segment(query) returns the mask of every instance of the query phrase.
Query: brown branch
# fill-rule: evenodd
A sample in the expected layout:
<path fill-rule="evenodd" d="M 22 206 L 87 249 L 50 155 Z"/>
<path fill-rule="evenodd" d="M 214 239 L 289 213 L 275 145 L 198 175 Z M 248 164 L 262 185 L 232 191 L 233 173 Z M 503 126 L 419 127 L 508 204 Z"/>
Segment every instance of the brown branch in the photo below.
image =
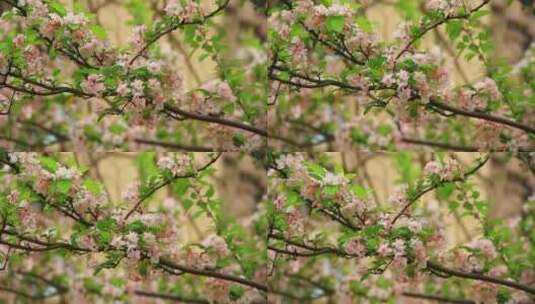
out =
<path fill-rule="evenodd" d="M 158 146 L 167 148 L 171 148 L 175 151 L 179 151 L 200 152 L 211 152 L 215 151 L 215 149 L 210 147 L 198 146 L 190 146 L 173 143 L 167 142 L 158 141 L 147 139 L 135 138 L 134 142 L 141 144 L 152 146 Z"/>
<path fill-rule="evenodd" d="M 412 197 L 411 197 L 409 201 L 393 219 L 390 224 L 392 227 L 398 219 L 407 211 L 409 207 L 425 194 L 437 188 L 442 185 L 449 183 L 461 182 L 466 180 L 469 176 L 477 172 L 482 166 L 486 164 L 490 157 L 490 155 L 487 155 L 484 160 L 477 164 L 477 165 L 470 169 L 461 176 L 454 178 L 450 180 L 446 180 L 435 184 L 431 184 L 426 187 L 422 189 Z"/>
<path fill-rule="evenodd" d="M 507 280 L 497 278 L 481 274 L 461 271 L 453 269 L 428 261 L 427 264 L 427 268 L 442 273 L 453 276 L 482 281 L 488 282 L 509 287 L 514 289 L 521 290 L 530 294 L 535 295 L 535 288 L 530 287 L 519 283 Z"/>
<path fill-rule="evenodd" d="M 197 269 L 175 263 L 165 258 L 160 258 L 159 265 L 182 271 L 187 273 L 196 275 L 216 278 L 237 283 L 254 288 L 261 291 L 267 292 L 268 290 L 267 286 L 257 282 L 239 277 L 227 274 L 209 270 Z"/>
<path fill-rule="evenodd" d="M 231 0 L 226 0 L 222 5 L 218 6 L 215 10 L 199 19 L 193 21 L 185 22 L 181 22 L 172 26 L 169 28 L 157 34 L 144 45 L 133 57 L 129 62 L 129 65 L 132 65 L 148 48 L 162 37 L 168 34 L 182 26 L 186 25 L 201 24 L 207 19 L 213 17 L 223 10 L 228 4 Z"/>
<path fill-rule="evenodd" d="M 219 153 L 216 157 L 212 158 L 208 163 L 197 169 L 194 173 L 190 173 L 183 175 L 179 176 L 175 176 L 169 179 L 163 181 L 159 184 L 152 188 L 139 199 L 131 210 L 125 215 L 124 220 L 127 220 L 139 207 L 142 203 L 158 190 L 169 184 L 177 179 L 186 178 L 190 178 L 195 177 L 197 173 L 206 169 L 218 160 L 223 153 Z"/>
<path fill-rule="evenodd" d="M 501 117 L 491 115 L 486 113 L 470 111 L 457 108 L 446 104 L 436 100 L 430 100 L 429 105 L 436 108 L 454 113 L 459 115 L 464 116 L 490 121 L 501 124 L 510 126 L 514 128 L 519 129 L 531 134 L 535 134 L 535 127 L 530 126 L 511 120 Z"/>
<path fill-rule="evenodd" d="M 481 4 L 470 10 L 469 13 L 457 15 L 449 15 L 445 17 L 445 18 L 434 23 L 425 28 L 406 44 L 404 48 L 400 51 L 396 57 L 398 59 L 418 40 L 431 30 L 451 20 L 458 19 L 465 19 L 469 18 L 471 14 L 477 11 L 491 1 L 489 0 L 484 0 Z"/>
<path fill-rule="evenodd" d="M 180 109 L 168 103 L 164 104 L 164 111 L 170 113 L 179 115 L 185 118 L 214 123 L 223 125 L 248 131 L 262 136 L 267 137 L 268 135 L 267 131 L 250 125 L 239 122 L 218 117 L 200 114 L 188 112 Z M 176 119 L 176 117 L 172 115 L 172 117 Z"/>

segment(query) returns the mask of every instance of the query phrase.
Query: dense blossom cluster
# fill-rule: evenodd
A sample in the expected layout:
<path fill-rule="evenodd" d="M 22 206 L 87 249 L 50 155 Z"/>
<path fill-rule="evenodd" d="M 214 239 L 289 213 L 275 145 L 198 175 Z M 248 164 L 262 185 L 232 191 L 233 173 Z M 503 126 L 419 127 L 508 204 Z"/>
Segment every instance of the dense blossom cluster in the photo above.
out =
<path fill-rule="evenodd" d="M 493 149 L 504 150 L 529 149 L 535 129 L 527 113 L 531 111 L 533 101 L 529 96 L 515 97 L 530 89 L 530 80 L 505 81 L 510 69 L 500 66 L 493 66 L 488 62 L 491 48 L 480 19 L 487 1 L 469 5 L 460 1 L 427 0 L 421 18 L 401 23 L 391 40 L 380 40 L 373 22 L 365 17 L 367 10 L 366 4 L 351 4 L 336 0 L 329 6 L 307 0 L 282 3 L 272 9 L 268 21 L 271 33 L 270 64 L 270 127 L 272 131 L 293 138 L 294 134 L 306 142 L 282 142 L 294 146 L 327 144 L 329 148 L 342 149 L 349 143 L 361 147 L 400 149 L 407 145 L 458 146 L 468 137 L 473 145 L 470 149 Z M 445 23 L 450 42 L 470 59 L 477 58 L 487 64 L 488 76 L 470 83 L 454 83 L 451 59 L 437 46 L 425 50 L 418 47 L 418 42 L 424 35 Z M 395 126 L 374 131 L 369 141 L 346 130 L 351 130 L 356 122 L 369 120 L 375 123 Z M 360 133 L 367 133 L 367 125 L 357 128 Z M 519 99 L 515 107 L 508 106 L 513 98 Z M 283 144 L 274 140 L 273 145 L 278 147 Z M 461 125 L 463 129 L 462 135 L 456 131 Z M 307 136 L 299 136 L 305 129 Z M 477 38 L 473 38 L 471 33 L 478 33 Z M 381 136 L 380 142 L 373 136 Z"/>
<path fill-rule="evenodd" d="M 162 155 L 157 160 L 146 154 L 152 162 L 147 164 L 156 171 L 143 182 L 134 182 L 127 190 L 120 204 L 113 203 L 100 183 L 84 176 L 87 169 L 68 164 L 72 160 L 32 153 L 3 153 L 0 158 L 3 167 L 0 172 L 2 198 L 0 202 L 0 219 L 1 227 L 0 246 L 3 262 L 9 265 L 8 272 L 1 276 L 2 285 L 26 290 L 13 276 L 24 272 L 50 278 L 49 284 L 60 294 L 66 293 L 78 302 L 111 301 L 124 301 L 150 291 L 153 297 L 165 297 L 164 289 L 178 297 L 193 298 L 209 303 L 249 303 L 263 299 L 264 286 L 262 256 L 252 257 L 263 244 L 248 237 L 243 229 L 228 221 L 218 212 L 221 202 L 213 194 L 213 187 L 200 174 L 211 166 L 220 156 L 204 155 L 202 163 L 191 154 L 176 154 Z M 196 241 L 184 237 L 185 225 L 178 220 L 185 217 L 183 201 L 188 201 L 204 213 L 217 233 L 203 235 Z M 180 197 L 169 196 L 161 205 L 140 206 L 159 188 L 172 185 L 181 180 Z M 29 292 L 50 296 L 45 291 L 29 289 Z M 58 250 L 65 250 L 73 255 L 56 255 Z M 53 268 L 47 273 L 47 263 Z"/>
<path fill-rule="evenodd" d="M 468 178 L 486 163 L 487 156 L 477 159 L 473 167 L 462 167 L 453 156 L 428 161 L 423 167 L 423 174 L 418 181 L 404 185 L 390 195 L 386 204 L 376 200 L 373 189 L 354 183 L 355 175 L 325 168 L 333 167 L 328 160 L 312 160 L 299 153 L 280 155 L 270 172 L 269 199 L 274 209 L 270 216 L 269 251 L 271 275 L 268 279 L 276 299 L 282 300 L 289 295 L 296 299 L 316 299 L 327 297 L 341 303 L 372 303 L 405 297 L 425 297 L 425 292 L 449 289 L 443 300 L 467 297 L 479 303 L 495 303 L 497 298 L 507 298 L 510 303 L 529 303 L 534 291 L 526 279 L 533 272 L 526 266 L 513 271 L 510 264 L 503 261 L 505 255 L 519 263 L 532 263 L 520 252 L 504 254 L 507 240 L 500 243 L 493 231 L 498 228 L 487 222 L 484 204 L 468 185 Z M 481 221 L 488 230 L 480 237 L 454 246 L 445 234 L 445 224 L 435 220 L 440 212 L 437 207 L 414 208 L 422 196 L 431 191 L 443 192 L 456 190 L 459 199 L 468 196 L 464 207 L 470 215 Z M 527 284 L 525 289 L 501 289 L 506 280 Z M 303 284 L 304 277 L 311 284 L 309 289 L 291 288 Z M 473 279 L 469 285 L 459 282 L 456 277 Z M 523 239 L 525 249 L 530 248 Z M 444 199 L 445 193 L 436 196 Z"/>
<path fill-rule="evenodd" d="M 135 27 L 130 38 L 130 47 L 124 48 L 115 47 L 107 39 L 106 31 L 90 19 L 89 15 L 81 11 L 71 12 L 56 1 L 33 0 L 14 5 L 7 1 L 13 8 L 4 12 L 1 19 L 0 68 L 4 84 L 0 90 L 2 109 L 21 119 L 0 120 L 4 130 L 13 129 L 3 136 L 5 147 L 15 147 L 22 142 L 8 139 L 24 134 L 19 127 L 22 121 L 40 128 L 45 133 L 37 138 L 37 145 L 44 146 L 74 142 L 73 148 L 80 143 L 100 149 L 138 147 L 140 138 L 144 145 L 182 139 L 187 146 L 203 139 L 213 144 L 204 149 L 233 150 L 238 148 L 252 150 L 261 146 L 265 140 L 265 132 L 261 126 L 263 121 L 262 84 L 247 85 L 243 80 L 261 77 L 261 73 L 249 71 L 260 69 L 264 62 L 234 67 L 217 65 L 218 74 L 225 76 L 203 82 L 199 80 L 196 89 L 184 83 L 189 72 L 176 67 L 177 60 L 188 60 L 169 52 L 154 51 L 158 40 L 176 30 L 187 30 L 189 37 L 186 42 L 196 49 L 202 46 L 202 56 L 211 58 L 217 62 L 222 61 L 224 46 L 220 37 L 210 34 L 210 28 L 218 26 L 207 20 L 223 12 L 230 1 L 217 1 L 207 6 L 200 6 L 198 1 L 169 1 L 161 18 L 151 26 L 144 24 Z M 81 114 L 79 98 L 92 105 L 88 113 Z M 78 129 L 86 120 L 91 120 L 92 128 Z M 207 130 L 202 132 L 190 132 L 191 128 Z M 31 140 L 24 148 L 33 147 Z M 136 130 L 134 137 L 127 130 Z M 128 128 L 114 127 L 127 124 Z"/>

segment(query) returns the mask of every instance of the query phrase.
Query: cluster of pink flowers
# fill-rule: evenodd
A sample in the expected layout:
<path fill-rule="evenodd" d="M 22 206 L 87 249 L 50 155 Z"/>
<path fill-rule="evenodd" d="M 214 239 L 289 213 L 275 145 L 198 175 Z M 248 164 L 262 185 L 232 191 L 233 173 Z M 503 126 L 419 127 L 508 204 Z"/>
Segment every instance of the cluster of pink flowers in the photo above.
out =
<path fill-rule="evenodd" d="M 140 198 L 139 190 L 140 184 L 138 181 L 135 181 L 130 184 L 122 195 L 122 197 L 125 201 L 133 203 L 137 202 Z"/>
<path fill-rule="evenodd" d="M 324 185 L 329 185 L 336 186 L 343 185 L 347 183 L 347 179 L 343 175 L 335 174 L 329 171 L 330 172 L 327 172 L 321 181 L 321 184 Z"/>
<path fill-rule="evenodd" d="M 172 156 L 168 156 L 160 157 L 157 162 L 158 167 L 163 170 L 169 170 L 174 176 L 178 176 L 183 175 L 187 172 L 191 163 L 191 157 L 186 154 L 175 154 Z"/>
<path fill-rule="evenodd" d="M 203 245 L 208 248 L 212 249 L 217 255 L 219 257 L 223 257 L 227 256 L 230 252 L 227 245 L 226 241 L 220 236 L 215 234 L 208 236 L 203 242 Z"/>
<path fill-rule="evenodd" d="M 458 0 L 427 0 L 425 4 L 426 9 L 431 10 L 436 10 L 445 11 L 446 14 L 452 14 L 456 12 L 460 7 L 462 3 Z"/>
<path fill-rule="evenodd" d="M 352 239 L 346 243 L 345 248 L 346 253 L 347 253 L 354 256 L 360 257 L 364 256 L 366 252 L 366 248 L 362 241 L 358 239 Z"/>
<path fill-rule="evenodd" d="M 408 200 L 407 195 L 407 188 L 406 186 L 402 186 L 397 189 L 389 196 L 388 201 L 391 204 L 395 206 L 400 206 L 402 207 L 407 204 Z"/>
<path fill-rule="evenodd" d="M 169 16 L 177 17 L 181 22 L 190 22 L 199 16 L 203 15 L 202 8 L 198 6 L 196 2 L 190 0 L 184 1 L 186 2 L 175 0 L 169 0 L 166 5 L 164 9 L 165 13 Z"/>
<path fill-rule="evenodd" d="M 232 90 L 229 84 L 225 81 L 221 81 L 217 80 L 219 81 L 213 81 L 206 83 L 200 87 L 212 94 L 214 94 L 219 97 L 226 101 L 233 102 L 237 99 Z"/>
<path fill-rule="evenodd" d="M 102 91 L 104 91 L 105 87 L 104 83 L 103 82 L 104 78 L 103 75 L 93 74 L 91 74 L 83 81 L 81 85 L 85 92 L 92 95 L 99 96 Z"/>
<path fill-rule="evenodd" d="M 471 248 L 479 250 L 485 257 L 489 259 L 493 259 L 497 257 L 497 254 L 496 249 L 494 245 L 491 240 L 485 239 L 478 239 L 480 240 L 475 240 L 468 245 Z"/>
<path fill-rule="evenodd" d="M 455 174 L 462 174 L 459 165 L 454 159 L 449 158 L 442 162 L 438 161 L 431 161 L 426 164 L 424 168 L 425 173 L 429 175 L 435 175 L 439 176 L 441 180 L 451 180 Z"/>
<path fill-rule="evenodd" d="M 498 100 L 501 96 L 501 94 L 498 88 L 496 83 L 493 79 L 486 77 L 485 79 L 473 85 L 476 90 L 486 94 L 490 97 L 491 100 Z"/>
<path fill-rule="evenodd" d="M 97 246 L 94 237 L 90 234 L 86 234 L 82 236 L 78 239 L 78 241 L 79 245 L 83 248 L 91 251 L 95 251 L 97 250 Z"/>

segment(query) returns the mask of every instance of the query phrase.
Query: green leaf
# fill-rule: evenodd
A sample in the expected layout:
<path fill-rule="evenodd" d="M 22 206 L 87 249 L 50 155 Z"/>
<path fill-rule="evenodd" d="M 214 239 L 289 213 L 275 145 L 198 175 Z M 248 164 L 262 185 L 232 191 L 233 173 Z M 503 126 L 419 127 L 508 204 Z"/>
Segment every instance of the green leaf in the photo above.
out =
<path fill-rule="evenodd" d="M 441 199 L 439 200 L 444 200 L 450 197 L 454 190 L 454 187 L 452 183 L 447 183 L 437 188 L 436 192 L 437 198 Z"/>
<path fill-rule="evenodd" d="M 46 170 L 52 173 L 55 173 L 58 167 L 58 163 L 54 159 L 49 157 L 44 156 L 39 158 L 39 160 L 42 167 Z"/>
<path fill-rule="evenodd" d="M 184 196 L 191 185 L 191 183 L 189 179 L 177 179 L 173 184 L 173 188 L 176 195 L 180 197 Z"/>
<path fill-rule="evenodd" d="M 153 10 L 149 6 L 147 1 L 143 0 L 131 0 L 126 3 L 126 7 L 133 18 L 134 19 L 129 21 L 130 24 L 140 25 L 143 24 L 148 24 L 152 21 Z"/>
<path fill-rule="evenodd" d="M 124 253 L 120 252 L 110 252 L 107 257 L 106 261 L 100 264 L 95 268 L 94 275 L 98 274 L 102 269 L 109 268 L 115 268 L 118 264 L 124 257 Z"/>
<path fill-rule="evenodd" d="M 110 244 L 112 240 L 112 236 L 111 232 L 107 231 L 100 231 L 98 235 L 97 242 L 98 245 L 102 246 L 106 246 Z"/>
<path fill-rule="evenodd" d="M 364 31 L 370 33 L 372 32 L 374 27 L 371 21 L 367 18 L 363 16 L 359 16 L 356 20 L 356 24 Z"/>
<path fill-rule="evenodd" d="M 240 299 L 243 295 L 245 293 L 245 289 L 243 287 L 236 285 L 232 285 L 230 288 L 230 298 L 235 301 Z"/>
<path fill-rule="evenodd" d="M 99 220 L 96 224 L 96 228 L 101 231 L 111 231 L 115 229 L 116 224 L 115 220 L 111 218 L 106 218 L 108 219 Z"/>
<path fill-rule="evenodd" d="M 469 18 L 471 22 L 473 22 L 481 18 L 482 17 L 487 15 L 491 13 L 490 12 L 489 10 L 479 10 L 472 14 L 471 14 L 470 18 Z"/>
<path fill-rule="evenodd" d="M 314 163 L 311 163 L 307 165 L 308 172 L 309 172 L 311 176 L 317 179 L 322 180 L 325 176 L 327 172 L 327 170 L 321 166 Z"/>
<path fill-rule="evenodd" d="M 137 158 L 137 163 L 140 174 L 140 178 L 142 182 L 142 183 L 146 183 L 147 179 L 151 176 L 156 176 L 159 172 L 159 170 L 155 163 L 155 153 L 153 152 L 142 152 Z"/>
<path fill-rule="evenodd" d="M 185 211 L 188 211 L 193 205 L 194 204 L 192 200 L 185 198 L 187 199 L 182 199 L 181 201 Z"/>
<path fill-rule="evenodd" d="M 49 6 L 50 10 L 54 12 L 63 17 L 67 14 L 67 10 L 66 9 L 62 4 L 57 1 L 51 1 L 50 3 L 49 1 Z"/>
<path fill-rule="evenodd" d="M 338 191 L 338 186 L 330 185 L 323 187 L 323 192 L 329 196 L 335 196 Z"/>
<path fill-rule="evenodd" d="M 385 63 L 386 62 L 386 58 L 384 57 L 376 57 L 368 60 L 367 64 L 370 69 L 374 70 L 381 69 Z"/>
<path fill-rule="evenodd" d="M 51 188 L 52 186 L 52 191 L 56 193 L 67 194 L 71 188 L 72 184 L 72 183 L 70 180 L 66 179 L 61 179 L 63 180 L 58 180 L 52 183 Z"/>
<path fill-rule="evenodd" d="M 105 29 L 98 25 L 91 25 L 90 30 L 94 33 L 96 37 L 102 40 L 108 39 L 107 38 L 107 34 L 105 30 Z"/>
<path fill-rule="evenodd" d="M 235 146 L 239 147 L 245 144 L 246 142 L 246 141 L 245 137 L 241 134 L 235 134 L 232 139 Z"/>
<path fill-rule="evenodd" d="M 446 30 L 450 39 L 450 40 L 454 41 L 457 37 L 458 38 L 463 29 L 463 22 L 459 20 L 454 20 L 452 21 L 447 23 L 446 26 Z"/>
<path fill-rule="evenodd" d="M 326 27 L 327 30 L 330 31 L 340 33 L 342 32 L 344 27 L 345 21 L 345 17 L 343 16 L 328 16 L 325 23 Z"/>
<path fill-rule="evenodd" d="M 402 14 L 406 19 L 413 20 L 413 21 L 417 19 L 419 14 L 418 3 L 417 1 L 409 0 L 399 0 L 396 4 L 396 9 L 402 13 Z"/>
<path fill-rule="evenodd" d="M 448 208 L 450 212 L 454 212 L 460 205 L 458 201 L 451 201 L 449 202 L 448 203 Z"/>
<path fill-rule="evenodd" d="M 367 189 L 357 184 L 353 184 L 351 187 L 352 192 L 360 199 L 365 199 L 368 197 L 368 193 Z"/>
<path fill-rule="evenodd" d="M 96 195 L 97 195 L 101 194 L 102 190 L 100 183 L 94 180 L 90 179 L 87 179 L 83 181 L 82 184 L 87 190 Z"/>

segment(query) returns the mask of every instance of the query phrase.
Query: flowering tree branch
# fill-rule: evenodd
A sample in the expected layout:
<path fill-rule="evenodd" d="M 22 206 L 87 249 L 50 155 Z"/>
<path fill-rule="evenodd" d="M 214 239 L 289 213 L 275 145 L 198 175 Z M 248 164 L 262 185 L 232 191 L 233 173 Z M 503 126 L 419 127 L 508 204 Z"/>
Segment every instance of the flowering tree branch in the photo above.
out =
<path fill-rule="evenodd" d="M 270 106 L 275 114 L 269 124 L 271 133 L 283 134 L 287 137 L 303 137 L 312 143 L 325 138 L 321 133 L 312 129 L 305 132 L 287 121 L 297 118 L 315 129 L 328 130 L 335 140 L 329 140 L 328 150 L 342 150 L 349 145 L 364 146 L 374 149 L 394 150 L 404 146 L 402 138 L 418 138 L 419 142 L 435 142 L 439 139 L 450 141 L 441 146 L 456 149 L 459 145 L 453 143 L 483 137 L 488 140 L 470 140 L 476 144 L 475 150 L 490 150 L 497 146 L 501 150 L 519 151 L 526 147 L 531 147 L 534 131 L 533 122 L 523 114 L 530 107 L 524 84 L 531 81 L 523 78 L 532 69 L 531 58 L 533 52 L 528 53 L 523 74 L 510 73 L 518 82 L 504 82 L 501 77 L 507 74 L 506 67 L 491 64 L 491 43 L 480 19 L 489 12 L 483 9 L 491 2 L 485 0 L 473 5 L 457 2 L 429 0 L 422 7 L 422 16 L 408 9 L 396 7 L 403 14 L 412 16 L 400 24 L 392 40 L 378 41 L 376 26 L 365 14 L 367 6 L 359 4 L 349 5 L 336 3 L 324 5 L 308 1 L 291 2 L 285 1 L 280 5 L 274 5 L 269 18 L 273 40 L 268 75 L 271 80 Z M 444 24 L 449 38 L 442 41 L 452 48 L 454 58 L 465 52 L 467 60 L 476 57 L 486 65 L 488 77 L 475 83 L 455 84 L 444 66 L 446 60 L 437 52 L 419 49 L 418 40 Z M 475 118 L 472 124 L 458 117 Z M 469 125 L 460 132 L 457 128 L 465 123 Z M 280 143 L 273 142 L 273 147 L 282 147 Z"/>
<path fill-rule="evenodd" d="M 269 218 L 268 248 L 270 259 L 269 291 L 275 296 L 296 301 L 320 297 L 326 297 L 340 301 L 357 298 L 385 301 L 405 297 L 433 300 L 446 303 L 475 303 L 479 301 L 513 294 L 528 301 L 535 295 L 531 281 L 514 272 L 513 264 L 529 263 L 521 253 L 513 254 L 504 253 L 504 238 L 496 236 L 503 227 L 495 224 L 487 218 L 486 204 L 479 199 L 479 193 L 469 181 L 489 161 L 489 154 L 477 158 L 474 165 L 465 170 L 452 158 L 438 158 L 427 162 L 419 178 L 407 174 L 411 169 L 404 163 L 403 180 L 409 184 L 391 193 L 387 203 L 374 204 L 371 192 L 376 190 L 362 186 L 352 173 L 345 172 L 325 157 L 311 158 L 299 153 L 277 155 L 270 170 L 271 182 L 268 204 Z M 417 208 L 409 213 L 408 208 L 431 191 L 439 199 L 448 201 L 450 212 L 455 213 L 463 201 L 463 216 L 472 216 L 486 228 L 482 238 L 470 239 L 465 243 L 446 250 L 440 221 L 428 220 L 432 208 Z M 322 217 L 323 209 L 338 211 L 346 220 L 341 222 L 331 217 Z M 308 278 L 324 287 L 313 284 L 306 286 L 292 275 Z M 459 294 L 441 294 L 439 286 L 448 286 L 449 291 L 458 290 Z M 436 292 L 420 293 L 419 285 Z M 361 168 L 356 168 L 357 175 L 363 174 Z M 468 279 L 468 284 L 457 279 Z"/>
<path fill-rule="evenodd" d="M 198 243 L 177 245 L 175 219 L 172 215 L 157 216 L 153 208 L 140 209 L 141 204 L 165 186 L 180 192 L 180 200 L 188 201 L 195 197 L 197 206 L 211 218 L 220 235 L 225 235 L 225 229 L 240 229 L 225 220 L 218 210 L 220 202 L 213 197 L 216 190 L 202 178 L 212 175 L 214 163 L 221 157 L 221 153 L 207 155 L 208 159 L 198 168 L 193 161 L 194 154 L 171 154 L 161 157 L 156 161 L 153 154 L 142 154 L 145 170 L 153 170 L 152 175 L 145 176 L 143 183 L 133 184 L 125 194 L 125 207 L 112 207 L 99 184 L 81 175 L 76 168 L 68 168 L 52 157 L 26 153 L 0 153 L 0 160 L 5 166 L 1 172 L 0 177 L 9 176 L 13 189 L 2 187 L 0 191 L 7 194 L 0 199 L 1 228 L 0 233 L 0 247 L 9 248 L 10 253 L 4 256 L 8 271 L 21 270 L 18 257 L 23 256 L 37 260 L 62 253 L 68 253 L 65 267 L 79 267 L 74 261 L 81 258 L 92 259 L 98 256 L 106 257 L 106 261 L 87 266 L 95 272 L 86 278 L 83 271 L 71 269 L 84 279 L 86 297 L 94 292 L 99 297 L 119 298 L 134 295 L 195 303 L 208 303 L 222 296 L 230 297 L 230 288 L 242 292 L 236 297 L 247 299 L 263 298 L 267 288 L 262 279 L 261 263 L 250 257 L 242 261 L 246 253 L 259 245 L 256 241 L 251 242 L 243 236 L 235 235 L 227 240 L 221 236 L 214 234 Z M 187 285 L 192 281 L 203 282 L 191 291 L 155 292 L 139 289 L 139 284 L 114 277 L 107 283 L 111 274 L 107 269 L 116 269 L 124 266 L 129 275 L 158 276 L 167 281 Z M 73 221 L 63 221 L 61 230 L 49 222 L 45 227 L 41 218 L 43 211 L 50 217 L 69 218 Z M 67 296 L 77 278 L 73 278 L 68 287 L 56 289 Z M 196 290 L 211 285 L 214 289 L 199 297 Z M 41 293 L 22 291 L 24 295 L 41 297 Z M 222 262 L 235 264 L 232 269 L 221 266 Z M 168 207 L 171 213 L 179 205 L 175 203 Z M 102 280 L 102 287 L 93 280 Z M 49 210 L 56 210 L 58 214 L 51 214 Z M 108 273 L 103 277 L 98 275 L 102 272 Z M 54 296 L 46 292 L 46 297 Z M 134 286 L 125 287 L 127 283 Z"/>

